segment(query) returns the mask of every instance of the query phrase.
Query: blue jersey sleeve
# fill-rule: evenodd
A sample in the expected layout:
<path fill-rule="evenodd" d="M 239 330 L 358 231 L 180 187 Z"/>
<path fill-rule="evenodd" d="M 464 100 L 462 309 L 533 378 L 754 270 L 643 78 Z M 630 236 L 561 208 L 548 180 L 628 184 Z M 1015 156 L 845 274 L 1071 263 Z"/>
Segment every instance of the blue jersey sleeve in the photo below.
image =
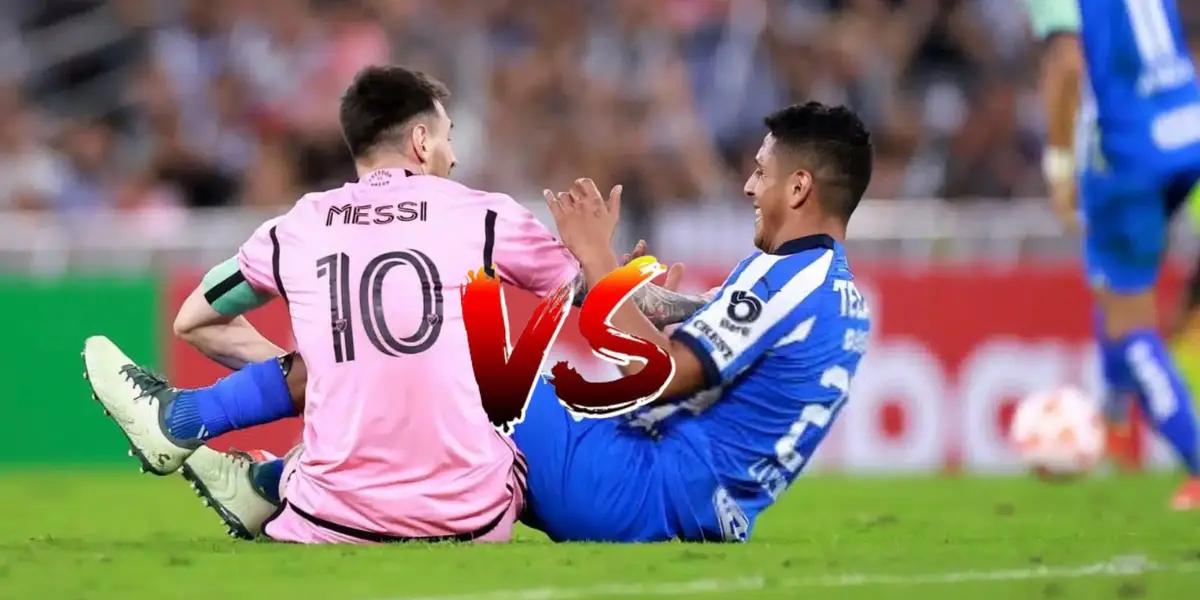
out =
<path fill-rule="evenodd" d="M 717 297 L 676 331 L 672 337 L 693 350 L 703 367 L 707 387 L 713 387 L 733 380 L 771 348 L 786 338 L 801 335 L 811 327 L 816 314 L 814 294 L 826 281 L 834 256 L 834 250 L 823 249 L 786 256 L 759 255 L 739 267 L 726 283 Z"/>

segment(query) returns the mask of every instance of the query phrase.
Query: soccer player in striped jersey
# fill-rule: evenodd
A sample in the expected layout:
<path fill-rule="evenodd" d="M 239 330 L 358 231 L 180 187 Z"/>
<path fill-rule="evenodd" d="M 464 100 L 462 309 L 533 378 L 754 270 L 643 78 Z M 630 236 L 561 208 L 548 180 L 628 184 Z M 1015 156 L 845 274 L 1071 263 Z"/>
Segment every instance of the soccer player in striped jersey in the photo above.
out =
<path fill-rule="evenodd" d="M 546 382 L 540 383 L 513 438 L 529 460 L 529 510 L 524 520 L 556 540 L 629 541 L 685 540 L 744 541 L 751 535 L 757 517 L 783 494 L 814 454 L 847 401 L 851 380 L 864 353 L 871 314 L 856 286 L 843 244 L 847 223 L 869 183 L 873 164 L 870 138 L 861 121 L 850 110 L 810 103 L 785 108 L 765 118 L 768 131 L 755 158 L 756 167 L 743 188 L 755 207 L 754 252 L 737 264 L 710 302 L 669 337 L 652 327 L 636 310 L 623 305 L 611 319 L 615 327 L 656 343 L 672 356 L 676 368 L 660 400 L 627 416 L 602 419 L 576 419 L 563 408 Z M 563 241 L 580 262 L 583 273 L 592 284 L 618 265 L 609 246 L 620 195 L 605 202 L 593 188 L 577 185 L 570 192 L 547 198 Z"/>
<path fill-rule="evenodd" d="M 1132 394 L 1164 440 L 1174 449 L 1188 476 L 1170 502 L 1178 510 L 1200 509 L 1200 449 L 1190 395 L 1159 333 L 1154 288 L 1165 253 L 1169 220 L 1200 180 L 1200 91 L 1194 65 L 1188 53 L 1175 0 L 1027 0 L 1036 33 L 1045 40 L 1043 91 L 1049 120 L 1048 145 L 1043 162 L 1055 211 L 1069 230 L 1083 229 L 1085 265 L 1101 314 L 1098 328 L 1104 378 L 1109 390 L 1109 417 L 1116 422 L 1124 420 L 1123 398 Z"/>

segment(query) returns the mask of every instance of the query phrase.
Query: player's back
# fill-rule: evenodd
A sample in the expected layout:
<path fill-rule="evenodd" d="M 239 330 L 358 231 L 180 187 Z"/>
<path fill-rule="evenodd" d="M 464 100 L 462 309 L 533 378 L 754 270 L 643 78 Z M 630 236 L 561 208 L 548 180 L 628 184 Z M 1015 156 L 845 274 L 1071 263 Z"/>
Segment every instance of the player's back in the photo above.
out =
<path fill-rule="evenodd" d="M 1200 162 L 1200 93 L 1175 0 L 1087 0 L 1079 2 L 1084 51 L 1095 107 L 1085 106 L 1084 114 L 1095 116 L 1099 129 L 1099 143 L 1104 159 L 1098 162 L 1090 152 L 1086 157 L 1096 167 L 1157 175 L 1172 172 L 1183 166 L 1191 167 Z"/>
<path fill-rule="evenodd" d="M 511 223 L 513 211 L 524 211 L 506 196 L 482 193 L 437 176 L 408 176 L 403 170 L 374 171 L 358 182 L 327 192 L 307 195 L 273 227 L 275 281 L 289 305 L 297 347 L 308 365 L 305 448 L 296 481 L 289 482 L 288 502 L 331 522 L 364 530 L 421 537 L 473 532 L 501 514 L 514 497 L 510 476 L 516 455 L 510 443 L 493 429 L 482 407 L 470 361 L 459 292 L 468 272 L 480 269 L 496 246 L 494 230 Z"/>

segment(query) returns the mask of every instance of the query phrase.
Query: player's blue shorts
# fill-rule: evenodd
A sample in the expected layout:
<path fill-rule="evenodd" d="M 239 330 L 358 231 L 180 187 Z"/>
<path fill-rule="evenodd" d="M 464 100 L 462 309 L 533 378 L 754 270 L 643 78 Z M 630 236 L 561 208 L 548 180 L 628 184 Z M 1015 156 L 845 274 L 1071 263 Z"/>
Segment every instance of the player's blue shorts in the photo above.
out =
<path fill-rule="evenodd" d="M 1089 282 L 1094 286 L 1120 293 L 1138 293 L 1151 288 L 1157 280 L 1167 244 L 1168 228 L 1171 218 L 1200 178 L 1200 167 L 1166 178 L 1115 173 L 1086 173 L 1081 176 L 1079 189 L 1085 222 L 1084 255 Z"/>
<path fill-rule="evenodd" d="M 679 539 L 693 541 L 723 539 L 713 508 L 713 496 L 720 484 L 709 462 L 706 438 L 686 425 L 657 440 L 641 432 L 622 427 L 620 418 L 581 418 L 577 421 L 558 400 L 550 383 L 539 377 L 523 421 L 515 427 L 512 438 L 529 463 L 527 505 L 523 521 L 557 541 L 647 542 Z"/>

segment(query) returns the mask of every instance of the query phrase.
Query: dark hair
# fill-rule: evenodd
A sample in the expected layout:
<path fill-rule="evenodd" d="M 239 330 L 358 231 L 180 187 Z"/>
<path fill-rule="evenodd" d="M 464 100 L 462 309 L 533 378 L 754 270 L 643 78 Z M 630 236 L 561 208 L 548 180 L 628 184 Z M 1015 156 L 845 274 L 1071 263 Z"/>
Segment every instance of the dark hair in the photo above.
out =
<path fill-rule="evenodd" d="M 821 197 L 830 210 L 848 220 L 858 205 L 870 181 L 872 172 L 872 146 L 869 133 L 860 119 L 852 110 L 843 106 L 829 107 L 817 101 L 789 106 L 767 116 L 763 121 L 776 141 L 776 152 L 790 151 L 800 158 L 821 186 Z"/>
<path fill-rule="evenodd" d="M 357 158 L 364 156 L 385 136 L 392 133 L 415 116 L 435 110 L 435 102 L 444 100 L 449 97 L 449 91 L 444 84 L 424 73 L 397 66 L 369 66 L 360 71 L 342 96 L 339 117 L 344 137 L 352 155 Z"/>

